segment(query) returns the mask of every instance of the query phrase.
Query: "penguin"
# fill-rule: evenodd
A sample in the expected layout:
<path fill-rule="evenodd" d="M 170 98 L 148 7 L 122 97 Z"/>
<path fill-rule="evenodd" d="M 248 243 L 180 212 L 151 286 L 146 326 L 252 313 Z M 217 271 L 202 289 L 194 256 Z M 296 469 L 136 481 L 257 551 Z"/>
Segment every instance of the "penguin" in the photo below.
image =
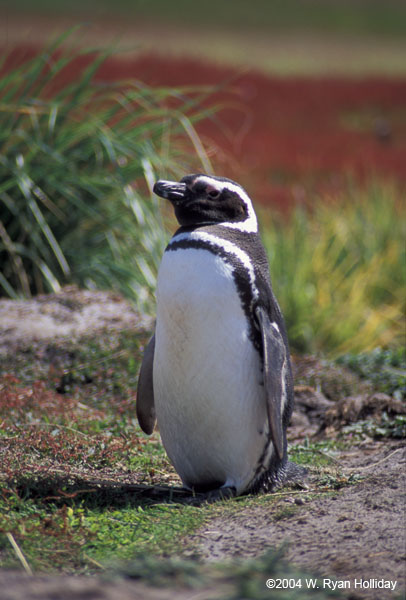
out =
<path fill-rule="evenodd" d="M 248 493 L 269 492 L 283 484 L 288 469 L 286 431 L 293 407 L 293 379 L 286 328 L 280 308 L 273 292 L 266 253 L 260 238 L 257 219 L 251 199 L 239 184 L 229 179 L 202 174 L 184 176 L 179 182 L 160 180 L 154 184 L 154 193 L 172 203 L 179 226 L 165 250 L 158 272 L 156 296 L 157 306 L 155 332 L 145 350 L 138 380 L 136 412 L 140 426 L 145 433 L 151 434 L 157 421 L 163 445 L 185 488 L 214 500 Z"/>

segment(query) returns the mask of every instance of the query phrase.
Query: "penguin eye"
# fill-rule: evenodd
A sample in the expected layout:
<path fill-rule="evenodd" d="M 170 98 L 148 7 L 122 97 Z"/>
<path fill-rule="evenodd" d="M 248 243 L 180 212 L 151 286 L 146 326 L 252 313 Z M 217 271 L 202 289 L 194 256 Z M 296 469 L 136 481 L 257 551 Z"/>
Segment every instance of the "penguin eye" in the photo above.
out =
<path fill-rule="evenodd" d="M 207 194 L 210 199 L 216 199 L 220 196 L 220 192 L 218 190 L 212 189 Z"/>

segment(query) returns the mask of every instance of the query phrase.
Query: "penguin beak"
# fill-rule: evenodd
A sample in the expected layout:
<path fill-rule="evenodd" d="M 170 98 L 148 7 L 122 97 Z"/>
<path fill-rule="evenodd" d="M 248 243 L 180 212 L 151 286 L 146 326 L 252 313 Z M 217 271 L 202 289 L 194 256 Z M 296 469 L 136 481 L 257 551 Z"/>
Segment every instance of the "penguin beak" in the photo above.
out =
<path fill-rule="evenodd" d="M 160 180 L 155 183 L 153 188 L 153 192 L 157 195 L 161 197 L 169 200 L 174 203 L 180 202 L 184 199 L 187 187 L 185 183 L 167 181 L 165 180 Z"/>

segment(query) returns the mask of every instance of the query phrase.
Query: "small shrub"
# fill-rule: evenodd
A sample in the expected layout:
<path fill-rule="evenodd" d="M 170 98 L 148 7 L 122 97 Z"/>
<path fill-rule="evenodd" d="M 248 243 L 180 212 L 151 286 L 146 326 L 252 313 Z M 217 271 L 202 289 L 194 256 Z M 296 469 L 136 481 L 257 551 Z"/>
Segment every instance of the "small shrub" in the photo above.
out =
<path fill-rule="evenodd" d="M 359 354 L 350 353 L 339 357 L 337 362 L 345 366 L 363 378 L 371 381 L 381 391 L 394 396 L 400 399 L 406 398 L 406 349 L 404 348 L 388 349 L 386 350 L 379 348 L 374 349 L 373 351 Z"/>

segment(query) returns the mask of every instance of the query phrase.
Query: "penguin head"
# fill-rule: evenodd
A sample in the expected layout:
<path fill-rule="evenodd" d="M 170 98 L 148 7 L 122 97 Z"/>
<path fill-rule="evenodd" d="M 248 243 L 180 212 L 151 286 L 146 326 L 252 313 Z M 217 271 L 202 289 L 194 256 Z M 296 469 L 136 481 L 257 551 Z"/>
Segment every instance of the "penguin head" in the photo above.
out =
<path fill-rule="evenodd" d="M 174 182 L 162 180 L 155 183 L 153 191 L 159 196 L 167 199 L 173 204 L 178 222 L 183 226 L 195 226 L 219 223 L 223 223 L 240 228 L 247 222 L 256 227 L 256 217 L 250 198 L 240 185 L 229 179 L 201 174 L 183 176 L 180 182 Z"/>

